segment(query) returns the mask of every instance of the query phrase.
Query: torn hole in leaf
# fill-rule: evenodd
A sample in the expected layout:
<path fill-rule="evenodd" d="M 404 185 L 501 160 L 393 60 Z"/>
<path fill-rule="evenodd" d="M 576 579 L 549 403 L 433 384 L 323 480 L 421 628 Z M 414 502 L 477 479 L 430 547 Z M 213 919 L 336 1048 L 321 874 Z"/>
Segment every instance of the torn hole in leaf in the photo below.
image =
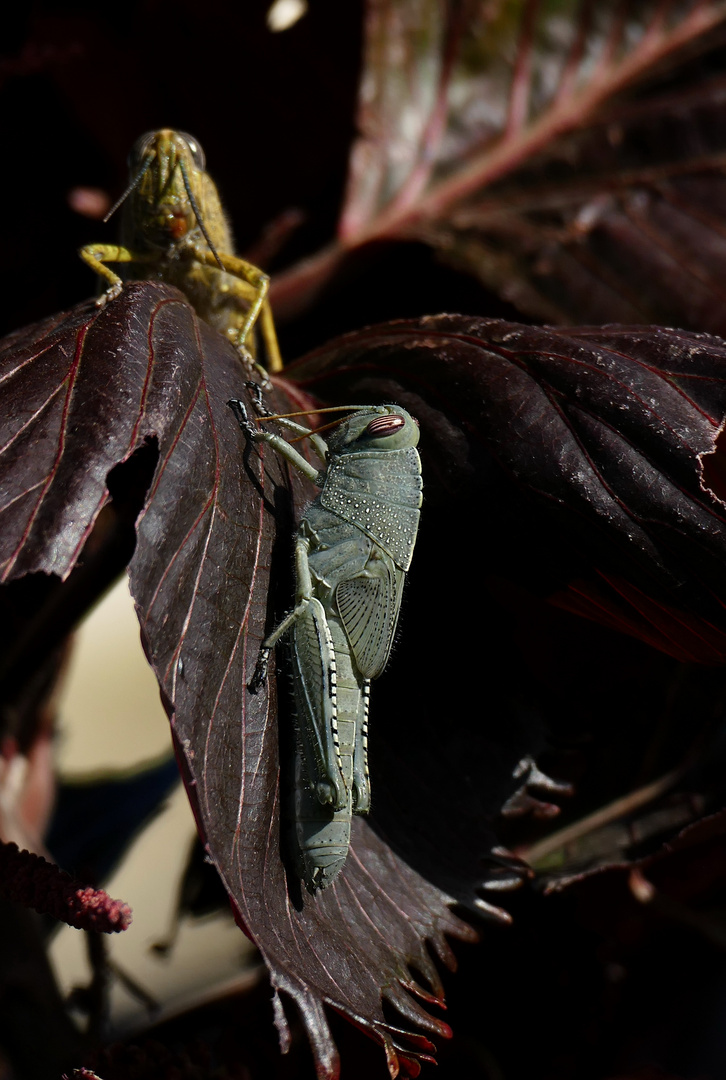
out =
<path fill-rule="evenodd" d="M 124 519 L 135 522 L 145 502 L 159 459 L 159 444 L 156 435 L 146 437 L 141 445 L 135 449 L 129 457 L 115 466 L 107 475 L 106 482 L 113 506 Z"/>
<path fill-rule="evenodd" d="M 73 569 L 64 582 L 54 575 L 34 573 L 7 583 L 0 591 L 0 612 L 3 630 L 0 636 L 0 699 L 6 733 L 18 734 L 13 728 L 22 727 L 22 718 L 34 710 L 33 704 L 48 693 L 61 662 L 62 642 L 116 579 L 131 559 L 136 543 L 134 523 L 142 507 L 158 461 L 158 447 L 154 439 L 148 440 L 108 474 L 107 485 L 111 499 L 100 511 Z"/>

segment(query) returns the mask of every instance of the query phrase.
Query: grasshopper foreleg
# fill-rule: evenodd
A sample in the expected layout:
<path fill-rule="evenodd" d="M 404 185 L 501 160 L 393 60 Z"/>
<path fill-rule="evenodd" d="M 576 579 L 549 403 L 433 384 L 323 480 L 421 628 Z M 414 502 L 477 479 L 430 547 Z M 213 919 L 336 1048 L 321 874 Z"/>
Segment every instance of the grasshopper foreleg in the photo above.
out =
<path fill-rule="evenodd" d="M 262 334 L 265 343 L 270 371 L 277 372 L 283 368 L 272 315 L 267 298 L 269 287 L 269 276 L 252 264 L 241 258 L 224 252 L 208 250 L 200 244 L 195 244 L 194 249 L 195 258 L 201 263 L 214 268 L 220 267 L 238 281 L 242 287 L 242 296 L 251 291 L 249 307 L 239 331 L 237 342 L 238 348 L 245 349 L 249 337 L 259 316 Z"/>
<path fill-rule="evenodd" d="M 248 416 L 246 408 L 239 399 L 230 399 L 227 403 L 232 410 L 245 436 L 252 442 L 264 442 L 268 444 L 295 468 L 314 483 L 319 484 L 321 476 L 320 471 L 306 460 L 302 455 L 283 438 L 273 433 L 255 428 Z M 307 434 L 307 429 L 301 429 Z"/>
<path fill-rule="evenodd" d="M 271 411 L 265 404 L 262 397 L 264 387 L 251 380 L 245 383 L 245 386 L 253 400 L 254 407 L 257 413 L 260 417 L 268 417 L 273 415 Z"/>
<path fill-rule="evenodd" d="M 258 441 L 259 431 L 249 419 L 246 408 L 242 401 L 238 399 L 228 399 L 227 404 L 232 411 L 241 429 L 249 441 Z"/>
<path fill-rule="evenodd" d="M 121 277 L 112 270 L 106 264 L 110 262 L 119 263 L 131 263 L 150 262 L 149 257 L 132 251 L 119 245 L 101 244 L 89 244 L 80 249 L 79 254 L 89 267 L 106 282 L 106 289 L 97 297 L 96 306 L 101 307 L 118 296 L 122 290 L 124 282 Z"/>

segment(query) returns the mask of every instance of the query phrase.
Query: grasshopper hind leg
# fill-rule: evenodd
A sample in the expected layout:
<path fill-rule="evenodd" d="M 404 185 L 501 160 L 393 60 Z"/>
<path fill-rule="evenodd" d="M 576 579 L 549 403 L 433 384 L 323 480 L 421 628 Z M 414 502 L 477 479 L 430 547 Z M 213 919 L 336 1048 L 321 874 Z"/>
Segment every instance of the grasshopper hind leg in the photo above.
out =
<path fill-rule="evenodd" d="M 297 711 L 298 729 L 309 778 L 309 787 L 320 807 L 341 810 L 349 803 L 350 797 L 342 767 L 338 729 L 337 676 L 336 657 L 324 608 L 317 598 L 310 598 L 294 624 L 291 653 L 293 682 Z"/>
<path fill-rule="evenodd" d="M 271 651 L 269 647 L 262 645 L 259 651 L 253 675 L 248 685 L 248 689 L 251 694 L 256 695 L 265 683 L 267 679 L 269 662 Z"/>
<path fill-rule="evenodd" d="M 256 694 L 266 682 L 268 672 L 269 660 L 272 649 L 276 644 L 291 628 L 303 614 L 309 602 L 307 599 L 303 599 L 295 608 L 262 643 L 260 647 L 253 676 L 248 685 L 249 693 Z"/>
<path fill-rule="evenodd" d="M 353 766 L 353 807 L 355 813 L 362 814 L 369 812 L 371 803 L 369 770 L 368 765 L 368 720 L 369 708 L 370 680 L 366 679 L 363 685 L 363 709 L 362 722 L 356 726 Z"/>

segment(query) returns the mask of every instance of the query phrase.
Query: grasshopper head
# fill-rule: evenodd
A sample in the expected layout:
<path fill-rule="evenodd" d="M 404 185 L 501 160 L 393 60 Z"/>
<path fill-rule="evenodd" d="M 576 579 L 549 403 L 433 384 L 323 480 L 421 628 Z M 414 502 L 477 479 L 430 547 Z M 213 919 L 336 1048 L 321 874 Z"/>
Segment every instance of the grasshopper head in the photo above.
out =
<path fill-rule="evenodd" d="M 407 411 L 396 405 L 381 405 L 355 412 L 340 423 L 328 440 L 329 451 L 333 454 L 342 454 L 368 449 L 397 450 L 415 447 L 419 440 L 419 431 L 418 422 Z"/>
<path fill-rule="evenodd" d="M 192 136 L 168 129 L 147 133 L 136 142 L 129 156 L 130 184 L 124 208 L 123 231 L 125 244 L 132 249 L 153 249 L 164 251 L 183 243 L 191 232 L 202 225 L 201 217 L 214 209 L 206 205 L 217 194 L 205 171 L 205 158 L 202 148 Z"/>

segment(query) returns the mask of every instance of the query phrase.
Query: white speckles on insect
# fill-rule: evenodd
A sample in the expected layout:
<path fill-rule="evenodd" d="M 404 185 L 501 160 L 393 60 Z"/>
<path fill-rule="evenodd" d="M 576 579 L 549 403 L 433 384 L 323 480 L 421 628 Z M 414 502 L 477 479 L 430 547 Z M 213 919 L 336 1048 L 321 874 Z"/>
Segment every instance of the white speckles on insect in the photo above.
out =
<path fill-rule="evenodd" d="M 293 634 L 292 657 L 301 759 L 295 795 L 297 855 L 302 876 L 311 892 L 329 886 L 344 864 L 350 840 L 351 814 L 368 812 L 370 801 L 367 763 L 369 682 L 385 669 L 394 635 L 405 574 L 409 567 L 418 530 L 422 491 L 420 459 L 415 448 L 419 429 L 408 414 L 396 425 L 381 422 L 373 428 L 382 442 L 393 433 L 399 444 L 358 450 L 356 439 L 384 411 L 392 406 L 356 412 L 337 429 L 335 443 L 325 449 L 326 468 L 316 476 L 320 494 L 308 508 L 299 526 L 296 553 L 298 577 L 295 611 L 265 640 L 266 651 L 290 628 Z M 244 429 L 256 441 L 265 441 L 308 477 L 306 460 L 280 436 Z M 303 435 L 306 430 L 286 417 L 279 417 L 281 425 Z"/>

